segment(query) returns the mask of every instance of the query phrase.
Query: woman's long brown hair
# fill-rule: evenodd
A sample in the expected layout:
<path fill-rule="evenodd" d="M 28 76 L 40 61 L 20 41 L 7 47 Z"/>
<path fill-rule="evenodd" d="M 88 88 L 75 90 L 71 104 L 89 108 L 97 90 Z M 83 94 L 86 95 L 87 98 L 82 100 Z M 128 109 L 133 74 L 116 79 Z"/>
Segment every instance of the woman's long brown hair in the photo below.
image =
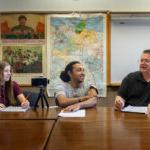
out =
<path fill-rule="evenodd" d="M 8 98 L 10 105 L 16 105 L 17 101 L 15 99 L 14 95 L 12 82 L 11 77 L 10 77 L 9 81 L 6 81 L 4 87 L 5 85 L 6 94 L 6 98 Z M 2 61 L 0 61 L 0 86 L 2 84 L 4 80 L 4 76 L 2 75 L 5 73 L 3 73 L 6 66 L 10 66 L 10 64 L 6 62 Z"/>

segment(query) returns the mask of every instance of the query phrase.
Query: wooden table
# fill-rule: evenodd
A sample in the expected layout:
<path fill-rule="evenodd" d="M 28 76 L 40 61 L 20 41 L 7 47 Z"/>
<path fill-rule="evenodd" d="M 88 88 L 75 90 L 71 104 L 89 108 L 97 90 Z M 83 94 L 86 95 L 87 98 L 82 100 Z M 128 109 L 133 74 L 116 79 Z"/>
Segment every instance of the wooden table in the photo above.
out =
<path fill-rule="evenodd" d="M 55 120 L 58 118 L 58 111 L 57 113 L 56 109 L 46 109 L 46 108 L 42 110 L 42 108 L 41 108 L 34 110 L 35 109 L 30 109 L 25 112 L 0 112 L 0 120 L 19 120 L 19 119 L 21 120 L 26 119 L 24 120 L 31 119 L 29 120 L 37 119 L 35 120 L 39 119 L 43 119 L 48 120 L 46 119 Z"/>
<path fill-rule="evenodd" d="M 2 150 L 6 149 L 4 150 L 40 150 L 44 149 L 46 143 L 48 138 L 50 135 L 55 122 L 54 120 L 0 120 L 0 149 Z"/>
<path fill-rule="evenodd" d="M 50 138 L 46 147 L 47 150 L 150 150 L 150 119 L 144 114 L 126 113 L 115 111 L 111 108 L 101 107 L 94 108 L 86 110 L 86 118 L 59 118 L 57 121 Z"/>
<path fill-rule="evenodd" d="M 31 150 L 35 149 L 36 150 L 43 150 L 48 140 L 56 121 L 57 121 L 58 117 L 58 111 L 55 109 L 45 109 L 39 108 L 37 109 L 29 109 L 28 111 L 24 112 L 0 112 L 0 149 L 9 149 L 14 150 L 18 149 L 25 150 Z"/>

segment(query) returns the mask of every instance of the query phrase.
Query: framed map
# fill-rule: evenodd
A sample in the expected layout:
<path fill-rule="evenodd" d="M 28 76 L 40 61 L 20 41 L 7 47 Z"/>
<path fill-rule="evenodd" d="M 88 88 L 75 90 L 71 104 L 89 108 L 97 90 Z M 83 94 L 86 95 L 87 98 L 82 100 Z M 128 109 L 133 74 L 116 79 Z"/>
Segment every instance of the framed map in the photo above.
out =
<path fill-rule="evenodd" d="M 71 15 L 54 15 L 48 16 L 48 22 L 47 26 L 48 34 L 48 49 L 50 49 L 49 59 L 50 67 L 50 83 L 48 86 L 48 92 L 49 96 L 54 96 L 55 87 L 60 81 L 59 77 L 61 72 L 69 62 L 75 60 L 79 61 L 84 65 L 86 78 L 85 79 L 85 84 L 89 82 L 93 83 L 97 86 L 100 96 L 106 96 L 106 14 L 81 14 L 77 16 Z"/>

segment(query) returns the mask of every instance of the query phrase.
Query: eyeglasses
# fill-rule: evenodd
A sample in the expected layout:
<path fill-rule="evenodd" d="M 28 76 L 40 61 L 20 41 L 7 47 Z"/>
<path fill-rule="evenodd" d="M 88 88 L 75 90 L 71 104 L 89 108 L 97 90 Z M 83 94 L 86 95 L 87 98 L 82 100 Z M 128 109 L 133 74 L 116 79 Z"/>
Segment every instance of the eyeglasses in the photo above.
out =
<path fill-rule="evenodd" d="M 146 63 L 150 63 L 150 59 L 141 59 L 140 61 L 141 63 L 145 62 Z"/>

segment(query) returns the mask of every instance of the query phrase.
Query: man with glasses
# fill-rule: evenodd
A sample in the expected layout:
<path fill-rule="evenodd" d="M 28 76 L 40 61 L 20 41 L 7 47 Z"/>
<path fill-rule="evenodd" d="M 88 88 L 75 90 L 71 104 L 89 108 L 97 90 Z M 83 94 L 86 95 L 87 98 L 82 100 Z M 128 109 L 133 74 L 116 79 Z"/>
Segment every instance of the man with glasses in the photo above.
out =
<path fill-rule="evenodd" d="M 124 78 L 118 91 L 118 94 L 115 99 L 115 107 L 117 110 L 121 110 L 124 107 L 128 105 L 137 106 L 148 106 L 147 109 L 148 114 L 150 114 L 150 49 L 146 49 L 148 50 L 144 50 L 141 56 L 139 67 L 140 68 L 139 71 L 134 72 L 129 74 Z"/>

